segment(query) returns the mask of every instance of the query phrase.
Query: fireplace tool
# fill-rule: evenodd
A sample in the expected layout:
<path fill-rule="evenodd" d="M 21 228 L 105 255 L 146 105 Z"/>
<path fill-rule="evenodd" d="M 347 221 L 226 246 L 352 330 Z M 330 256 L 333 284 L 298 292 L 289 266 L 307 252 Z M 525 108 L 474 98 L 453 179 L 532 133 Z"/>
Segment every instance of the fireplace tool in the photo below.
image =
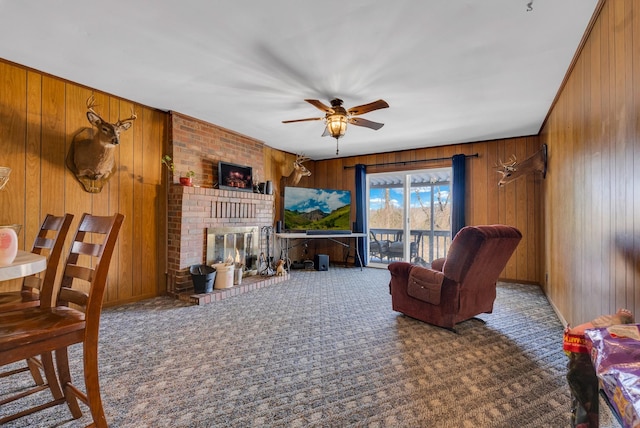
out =
<path fill-rule="evenodd" d="M 273 240 L 272 241 L 273 230 L 273 226 L 263 226 L 260 230 L 260 235 L 261 251 L 258 262 L 258 274 L 265 276 L 270 276 L 274 274 L 274 268 L 272 265 L 272 259 L 275 252 Z M 266 251 L 266 257 L 264 256 Z"/>

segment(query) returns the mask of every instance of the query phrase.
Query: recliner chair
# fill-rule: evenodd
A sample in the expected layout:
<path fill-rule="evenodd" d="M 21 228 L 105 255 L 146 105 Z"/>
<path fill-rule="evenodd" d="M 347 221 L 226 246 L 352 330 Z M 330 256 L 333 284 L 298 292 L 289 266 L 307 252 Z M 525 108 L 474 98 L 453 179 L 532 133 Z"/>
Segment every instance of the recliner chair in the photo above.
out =
<path fill-rule="evenodd" d="M 455 325 L 483 313 L 491 313 L 496 296 L 496 281 L 522 238 L 521 232 L 514 227 L 503 225 L 484 225 L 482 226 L 468 226 L 461 229 L 453 239 L 446 258 L 434 260 L 429 268 L 402 262 L 391 263 L 388 268 L 391 273 L 390 290 L 392 298 L 392 309 L 419 320 L 455 331 Z"/>

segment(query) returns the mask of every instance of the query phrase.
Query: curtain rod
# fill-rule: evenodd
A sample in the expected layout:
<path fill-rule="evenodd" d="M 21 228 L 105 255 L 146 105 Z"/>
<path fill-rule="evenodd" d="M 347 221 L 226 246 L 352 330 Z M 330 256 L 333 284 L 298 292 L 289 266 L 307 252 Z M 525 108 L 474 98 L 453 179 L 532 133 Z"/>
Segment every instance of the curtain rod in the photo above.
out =
<path fill-rule="evenodd" d="M 365 168 L 368 167 L 381 166 L 400 165 L 404 165 L 423 162 L 439 161 L 448 160 L 452 160 L 453 156 L 447 157 L 418 160 L 406 161 L 389 162 L 385 163 L 369 164 L 364 164 Z M 479 153 L 476 153 L 472 155 L 465 155 L 464 154 L 465 158 L 474 157 L 479 157 Z M 344 166 L 343 169 L 348 169 L 355 168 L 355 164 L 350 166 Z"/>

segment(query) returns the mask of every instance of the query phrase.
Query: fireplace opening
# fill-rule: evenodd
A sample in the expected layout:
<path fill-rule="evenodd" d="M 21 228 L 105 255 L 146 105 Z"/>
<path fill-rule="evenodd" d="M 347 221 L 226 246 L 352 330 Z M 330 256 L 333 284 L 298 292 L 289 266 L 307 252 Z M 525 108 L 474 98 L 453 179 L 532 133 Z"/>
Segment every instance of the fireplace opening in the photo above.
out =
<path fill-rule="evenodd" d="M 237 264 L 239 263 L 243 265 L 245 270 L 251 270 L 256 269 L 257 259 L 257 253 L 259 245 L 258 227 L 227 227 L 225 228 L 207 228 L 207 237 L 206 262 L 209 265 L 232 261 Z"/>

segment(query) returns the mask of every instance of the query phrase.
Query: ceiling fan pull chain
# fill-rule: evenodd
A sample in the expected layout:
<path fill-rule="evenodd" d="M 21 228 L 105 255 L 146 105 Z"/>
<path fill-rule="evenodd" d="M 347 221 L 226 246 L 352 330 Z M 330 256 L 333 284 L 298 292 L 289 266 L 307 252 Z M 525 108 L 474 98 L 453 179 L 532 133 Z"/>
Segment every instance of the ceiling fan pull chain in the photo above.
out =
<path fill-rule="evenodd" d="M 336 155 L 340 154 L 339 153 L 339 149 L 338 144 L 339 144 L 339 140 L 340 139 L 336 138 Z"/>

